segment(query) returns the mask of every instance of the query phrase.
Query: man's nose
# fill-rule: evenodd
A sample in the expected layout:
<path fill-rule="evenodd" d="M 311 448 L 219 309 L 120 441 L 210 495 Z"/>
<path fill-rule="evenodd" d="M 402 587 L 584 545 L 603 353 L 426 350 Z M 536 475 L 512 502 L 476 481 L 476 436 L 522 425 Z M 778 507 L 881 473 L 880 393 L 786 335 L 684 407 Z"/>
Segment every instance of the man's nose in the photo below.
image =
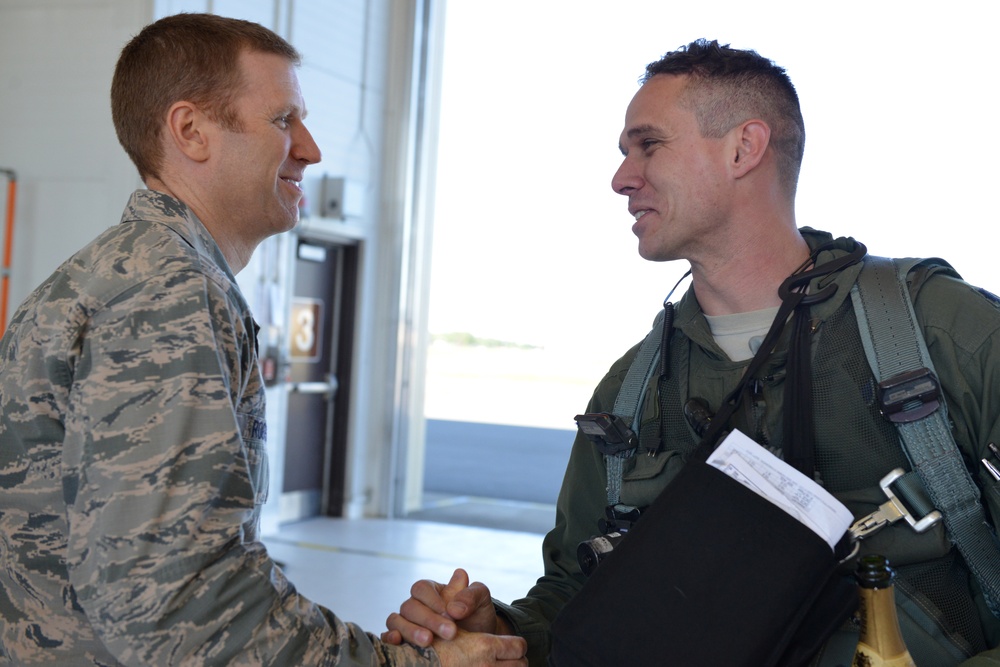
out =
<path fill-rule="evenodd" d="M 304 161 L 309 164 L 315 164 L 321 161 L 321 151 L 306 126 L 302 123 L 295 138 L 295 143 L 293 146 L 292 154 L 296 159 Z"/>
<path fill-rule="evenodd" d="M 613 177 L 611 184 L 614 191 L 619 194 L 627 196 L 631 192 L 641 187 L 641 180 L 634 165 L 626 156 Z"/>

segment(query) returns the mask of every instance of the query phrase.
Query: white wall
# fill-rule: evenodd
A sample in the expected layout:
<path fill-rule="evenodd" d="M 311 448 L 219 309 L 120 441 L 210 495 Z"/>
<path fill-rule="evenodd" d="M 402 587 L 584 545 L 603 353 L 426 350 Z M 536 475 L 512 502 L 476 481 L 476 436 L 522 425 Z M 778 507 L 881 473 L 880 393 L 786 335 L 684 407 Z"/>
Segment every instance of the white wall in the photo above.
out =
<path fill-rule="evenodd" d="M 119 146 L 111 123 L 108 92 L 119 48 L 151 14 L 150 4 L 128 0 L 0 0 L 0 167 L 15 170 L 18 184 L 10 294 L 9 314 L 57 265 L 104 229 L 118 222 L 129 193 L 141 184 L 130 162 Z"/>
<path fill-rule="evenodd" d="M 399 304 L 405 297 L 402 274 L 420 226 L 412 224 L 414 146 L 411 79 L 414 10 L 422 4 L 411 0 L 19 0 L 0 0 L 0 167 L 17 171 L 18 187 L 10 311 L 63 260 L 111 224 L 117 224 L 129 193 L 142 184 L 114 136 L 107 95 L 119 48 L 150 19 L 182 11 L 205 11 L 257 21 L 287 37 L 305 57 L 299 76 L 309 114 L 307 123 L 323 153 L 322 164 L 307 168 L 305 186 L 315 225 L 359 240 L 362 245 L 362 291 L 359 302 L 354 389 L 349 431 L 348 514 L 384 514 L 390 512 L 393 451 L 401 436 L 398 415 L 408 413 L 397 385 L 409 375 L 396 364 L 409 348 L 401 346 L 400 321 L 422 328 Z M 361 215 L 349 221 L 316 221 L 322 174 L 345 177 L 362 192 Z M 265 303 L 260 257 L 282 257 L 281 241 L 273 238 L 258 250 L 257 257 L 238 277 L 258 319 L 269 315 L 256 309 Z M 281 429 L 272 424 L 272 493 L 280 487 Z M 279 407 L 284 397 L 277 391 L 268 400 Z M 406 289 L 423 289 L 418 281 L 407 281 Z"/>

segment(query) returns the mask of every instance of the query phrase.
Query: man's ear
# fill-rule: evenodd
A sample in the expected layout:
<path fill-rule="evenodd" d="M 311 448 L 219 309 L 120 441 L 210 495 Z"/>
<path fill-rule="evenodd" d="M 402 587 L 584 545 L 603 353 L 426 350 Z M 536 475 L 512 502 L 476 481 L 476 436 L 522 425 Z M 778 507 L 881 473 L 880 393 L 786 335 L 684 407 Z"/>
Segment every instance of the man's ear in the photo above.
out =
<path fill-rule="evenodd" d="M 192 103 L 185 101 L 181 101 L 173 104 L 168 110 L 166 120 L 166 129 L 167 139 L 182 153 L 190 159 L 197 162 L 202 162 L 208 159 L 209 155 L 211 128 L 211 123 L 206 115 Z"/>
<path fill-rule="evenodd" d="M 764 121 L 753 119 L 745 122 L 733 130 L 735 141 L 732 164 L 733 174 L 736 179 L 745 175 L 751 171 L 762 161 L 768 146 L 771 132 L 769 127 Z"/>

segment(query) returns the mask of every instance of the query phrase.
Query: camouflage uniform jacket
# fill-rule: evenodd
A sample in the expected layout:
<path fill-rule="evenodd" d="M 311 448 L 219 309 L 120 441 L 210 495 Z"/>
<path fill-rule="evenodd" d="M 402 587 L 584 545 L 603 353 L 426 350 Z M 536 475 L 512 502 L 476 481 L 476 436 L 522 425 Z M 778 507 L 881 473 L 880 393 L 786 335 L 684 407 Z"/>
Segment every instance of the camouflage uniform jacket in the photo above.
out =
<path fill-rule="evenodd" d="M 256 326 L 226 261 L 209 233 L 185 205 L 166 195 L 140 189 L 130 200 L 121 221 L 67 261 L 18 308 L 0 348 L 0 662 L 63 665 L 437 665 L 437 656 L 407 647 L 389 646 L 299 595 L 257 540 L 260 507 L 267 493 L 263 386 L 257 365 Z"/>

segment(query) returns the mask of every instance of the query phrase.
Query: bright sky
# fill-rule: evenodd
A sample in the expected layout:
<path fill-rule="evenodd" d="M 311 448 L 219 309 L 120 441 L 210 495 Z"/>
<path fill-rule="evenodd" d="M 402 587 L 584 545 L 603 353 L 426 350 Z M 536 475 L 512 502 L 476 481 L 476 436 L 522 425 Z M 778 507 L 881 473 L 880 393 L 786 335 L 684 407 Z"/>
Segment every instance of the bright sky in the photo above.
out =
<path fill-rule="evenodd" d="M 946 257 L 968 280 L 1000 293 L 1000 274 L 993 270 L 999 212 L 993 203 L 998 188 L 996 36 L 1000 3 L 963 0 L 939 3 L 887 0 L 822 3 L 728 0 L 704 3 L 658 1 L 554 0 L 450 0 L 448 9 L 436 205 L 430 328 L 433 333 L 464 331 L 483 337 L 595 351 L 612 361 L 645 334 L 665 295 L 687 266 L 649 263 L 638 257 L 624 198 L 614 194 L 608 184 L 621 159 L 616 145 L 626 108 L 646 63 L 696 38 L 704 37 L 755 50 L 786 68 L 799 92 L 808 135 L 797 206 L 797 223 L 859 238 L 874 254 Z"/>

